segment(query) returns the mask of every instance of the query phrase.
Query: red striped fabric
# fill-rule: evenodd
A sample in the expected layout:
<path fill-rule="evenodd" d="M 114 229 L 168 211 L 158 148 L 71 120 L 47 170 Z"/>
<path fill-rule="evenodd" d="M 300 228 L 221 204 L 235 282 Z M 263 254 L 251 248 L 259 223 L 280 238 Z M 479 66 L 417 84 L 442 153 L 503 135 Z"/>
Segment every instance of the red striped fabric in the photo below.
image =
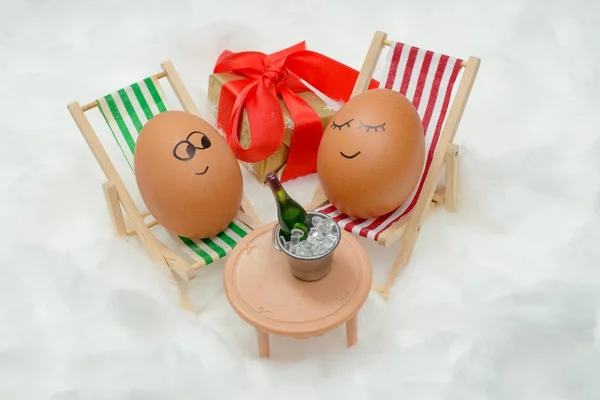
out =
<path fill-rule="evenodd" d="M 461 69 L 462 60 L 457 58 L 397 42 L 391 45 L 385 60 L 380 87 L 396 90 L 408 98 L 413 104 L 421 117 L 425 133 L 426 153 L 426 162 L 420 179 L 415 189 L 403 205 L 392 212 L 377 218 L 365 219 L 352 218 L 342 213 L 329 203 L 316 210 L 328 214 L 346 231 L 374 240 L 378 240 L 380 234 L 412 210 L 417 202 L 432 161 L 442 128 L 446 118 L 455 83 Z"/>

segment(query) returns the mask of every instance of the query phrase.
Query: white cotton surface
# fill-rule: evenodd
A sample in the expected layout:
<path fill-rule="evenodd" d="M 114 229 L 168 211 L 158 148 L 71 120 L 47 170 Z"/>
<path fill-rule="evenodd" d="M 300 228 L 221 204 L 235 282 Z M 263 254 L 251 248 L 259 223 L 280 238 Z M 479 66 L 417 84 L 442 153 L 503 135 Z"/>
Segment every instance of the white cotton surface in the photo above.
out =
<path fill-rule="evenodd" d="M 191 399 L 359 399 L 544 400 L 600 398 L 600 106 L 600 3 L 594 0 L 424 1 L 239 1 L 142 0 L 125 1 L 25 0 L 3 2 L 0 14 L 0 191 L 0 400 Z M 196 313 L 185 312 L 178 305 L 178 293 L 162 266 L 152 263 L 137 240 L 114 238 L 101 187 L 106 179 L 68 112 L 67 103 L 76 100 L 82 104 L 160 70 L 161 61 L 172 60 L 198 107 L 209 120 L 206 98 L 208 77 L 221 50 L 273 52 L 306 39 L 308 47 L 359 69 L 376 30 L 386 31 L 389 38 L 463 57 L 478 56 L 483 61 L 455 141 L 461 146 L 459 212 L 436 211 L 423 226 L 409 266 L 400 275 L 387 302 L 373 291 L 359 315 L 359 344 L 346 350 L 343 327 L 321 337 L 303 341 L 273 336 L 270 360 L 258 359 L 255 331 L 230 308 L 222 286 L 222 261 L 200 271 L 193 282 L 180 282 Z M 245 190 L 265 223 L 276 217 L 272 194 L 245 174 Z M 386 248 L 361 239 L 372 259 L 375 283 L 383 283 L 399 245 Z M 313 174 L 285 184 L 292 196 L 306 204 L 317 180 Z"/>

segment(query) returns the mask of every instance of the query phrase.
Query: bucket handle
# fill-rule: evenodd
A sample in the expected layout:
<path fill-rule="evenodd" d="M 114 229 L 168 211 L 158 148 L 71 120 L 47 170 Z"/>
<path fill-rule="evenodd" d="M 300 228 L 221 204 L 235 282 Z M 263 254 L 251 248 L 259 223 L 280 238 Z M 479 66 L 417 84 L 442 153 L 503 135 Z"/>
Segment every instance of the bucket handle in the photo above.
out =
<path fill-rule="evenodd" d="M 277 233 L 279 225 L 275 225 L 277 226 L 274 226 L 272 236 L 272 244 L 275 249 L 281 252 L 282 250 L 278 243 L 277 237 Z"/>

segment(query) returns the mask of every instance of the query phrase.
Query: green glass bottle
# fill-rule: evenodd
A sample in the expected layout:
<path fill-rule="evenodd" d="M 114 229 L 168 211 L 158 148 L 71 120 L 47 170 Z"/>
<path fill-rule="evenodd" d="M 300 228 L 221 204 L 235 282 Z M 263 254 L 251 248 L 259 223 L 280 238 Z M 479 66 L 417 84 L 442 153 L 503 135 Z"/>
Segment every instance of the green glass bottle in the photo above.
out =
<path fill-rule="evenodd" d="M 293 229 L 300 229 L 304 234 L 299 240 L 306 240 L 311 226 L 310 219 L 307 213 L 302 206 L 290 197 L 283 187 L 276 174 L 271 172 L 267 174 L 265 178 L 267 183 L 272 191 L 276 201 L 281 234 L 288 242 L 291 237 L 291 233 Z"/>

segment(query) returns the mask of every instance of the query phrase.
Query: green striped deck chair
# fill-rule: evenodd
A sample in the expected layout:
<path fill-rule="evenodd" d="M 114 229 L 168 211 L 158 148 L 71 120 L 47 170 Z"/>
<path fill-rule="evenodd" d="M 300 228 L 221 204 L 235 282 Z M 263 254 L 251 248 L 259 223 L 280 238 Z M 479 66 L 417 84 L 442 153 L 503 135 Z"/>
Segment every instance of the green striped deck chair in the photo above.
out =
<path fill-rule="evenodd" d="M 155 221 L 146 222 L 144 218 L 151 217 L 148 212 L 142 214 L 134 203 L 129 191 L 139 193 L 136 186 L 130 183 L 128 188 L 125 187 L 125 176 L 119 175 L 98 141 L 93 139 L 95 134 L 82 112 L 97 107 L 112 134 L 114 144 L 119 150 L 115 154 L 120 154 L 125 160 L 125 172 L 130 174 L 129 182 L 135 182 L 134 175 L 133 158 L 137 136 L 144 125 L 151 117 L 168 110 L 164 93 L 159 83 L 160 78 L 167 77 L 178 99 L 184 110 L 199 115 L 189 95 L 171 63 L 167 62 L 163 64 L 163 72 L 146 78 L 104 96 L 81 108 L 75 103 L 69 104 L 69 109 L 101 165 L 110 183 L 108 187 L 116 186 L 118 201 L 106 194 L 112 214 L 116 214 L 110 200 L 122 203 L 128 216 L 135 227 L 134 232 L 124 235 L 138 235 L 148 250 L 158 258 L 163 258 L 173 271 L 186 280 L 196 277 L 195 270 L 226 257 L 242 238 L 255 227 L 256 216 L 245 196 L 238 217 L 230 223 L 226 230 L 213 237 L 202 239 L 195 239 L 177 236 L 167 231 Z M 123 227 L 117 217 L 117 221 L 113 220 L 118 235 L 120 229 L 122 237 Z"/>

